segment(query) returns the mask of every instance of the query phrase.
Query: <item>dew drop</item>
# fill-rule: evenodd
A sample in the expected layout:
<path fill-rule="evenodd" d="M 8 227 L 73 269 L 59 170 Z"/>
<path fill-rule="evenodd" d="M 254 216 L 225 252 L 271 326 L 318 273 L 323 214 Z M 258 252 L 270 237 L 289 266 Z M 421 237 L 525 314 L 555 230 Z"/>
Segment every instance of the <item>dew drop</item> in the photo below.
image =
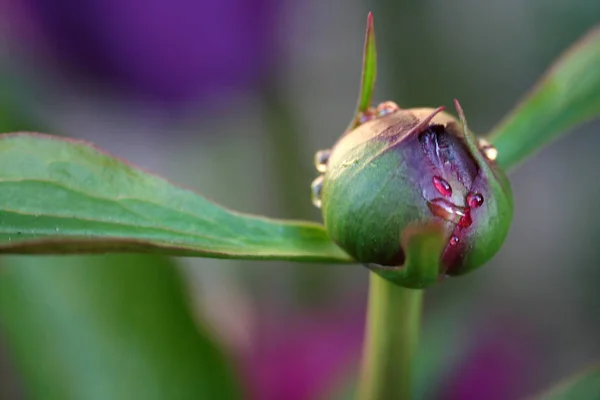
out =
<path fill-rule="evenodd" d="M 460 239 L 455 235 L 452 235 L 450 239 L 449 243 L 451 246 L 455 246 L 459 243 Z"/>
<path fill-rule="evenodd" d="M 495 161 L 498 155 L 498 153 L 497 149 L 484 139 L 479 139 L 478 142 L 478 146 L 481 151 L 484 155 L 487 158 L 491 161 Z"/>
<path fill-rule="evenodd" d="M 452 194 L 452 188 L 448 182 L 444 179 L 438 176 L 433 176 L 432 181 L 434 186 L 439 193 L 446 197 L 450 197 Z"/>
<path fill-rule="evenodd" d="M 467 203 L 468 206 L 473 209 L 473 208 L 477 208 L 481 206 L 483 204 L 484 200 L 483 196 L 480 193 L 476 192 L 472 192 L 468 194 L 466 199 Z"/>
<path fill-rule="evenodd" d="M 401 108 L 394 102 L 390 101 L 386 101 L 379 104 L 376 109 L 377 114 L 378 118 L 395 112 L 399 110 Z"/>
<path fill-rule="evenodd" d="M 330 150 L 319 150 L 315 155 L 314 160 L 314 164 L 318 172 L 326 172 L 329 159 L 330 155 Z"/>
<path fill-rule="evenodd" d="M 314 180 L 311 185 L 311 197 L 312 203 L 315 207 L 320 208 L 322 204 L 321 199 L 321 195 L 324 177 L 321 175 Z"/>
<path fill-rule="evenodd" d="M 428 202 L 428 206 L 431 212 L 435 215 L 448 221 L 458 224 L 460 224 L 460 221 L 468 215 L 468 210 L 463 207 L 458 206 L 447 200 L 443 198 L 436 198 Z"/>

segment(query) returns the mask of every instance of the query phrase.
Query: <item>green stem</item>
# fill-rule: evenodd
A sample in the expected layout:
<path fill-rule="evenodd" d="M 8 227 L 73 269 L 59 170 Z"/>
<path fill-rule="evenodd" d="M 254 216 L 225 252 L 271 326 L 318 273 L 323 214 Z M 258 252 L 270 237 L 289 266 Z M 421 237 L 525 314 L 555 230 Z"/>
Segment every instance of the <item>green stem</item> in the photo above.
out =
<path fill-rule="evenodd" d="M 367 322 L 367 328 L 358 398 L 362 400 L 383 399 L 394 399 L 403 400 L 411 398 L 411 372 L 412 360 L 417 344 L 421 315 L 423 291 L 404 288 L 389 282 L 371 271 L 370 276 Z"/>

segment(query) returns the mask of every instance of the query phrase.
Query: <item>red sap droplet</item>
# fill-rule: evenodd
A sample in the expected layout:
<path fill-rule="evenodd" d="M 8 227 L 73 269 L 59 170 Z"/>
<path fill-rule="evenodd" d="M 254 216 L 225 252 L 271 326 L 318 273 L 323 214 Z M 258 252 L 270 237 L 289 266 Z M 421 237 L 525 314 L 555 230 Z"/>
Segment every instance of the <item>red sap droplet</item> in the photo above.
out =
<path fill-rule="evenodd" d="M 480 193 L 476 192 L 472 192 L 468 194 L 466 199 L 467 203 L 470 208 L 477 208 L 481 206 L 483 204 L 484 200 L 483 196 Z"/>
<path fill-rule="evenodd" d="M 450 239 L 449 245 L 450 244 L 452 246 L 456 246 L 459 242 L 460 241 L 458 237 L 456 235 L 452 235 Z"/>
<path fill-rule="evenodd" d="M 459 224 L 462 219 L 467 216 L 467 212 L 465 208 L 458 206 L 447 200 L 443 198 L 436 198 L 428 202 L 428 206 L 431 212 L 435 215 L 446 220 L 454 223 Z"/>
<path fill-rule="evenodd" d="M 433 176 L 432 181 L 434 186 L 438 192 L 444 196 L 449 197 L 452 195 L 452 188 L 448 182 L 444 179 L 438 176 Z"/>
<path fill-rule="evenodd" d="M 470 213 L 470 209 L 467 208 L 464 216 L 461 217 L 458 223 L 458 226 L 462 228 L 466 228 L 472 225 L 472 219 Z"/>

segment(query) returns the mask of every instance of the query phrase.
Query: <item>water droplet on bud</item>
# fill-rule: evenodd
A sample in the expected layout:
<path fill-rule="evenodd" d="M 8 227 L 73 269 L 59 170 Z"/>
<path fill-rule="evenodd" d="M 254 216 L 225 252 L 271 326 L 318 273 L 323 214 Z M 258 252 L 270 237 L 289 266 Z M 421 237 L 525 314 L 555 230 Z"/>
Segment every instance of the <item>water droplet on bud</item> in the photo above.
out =
<path fill-rule="evenodd" d="M 395 103 L 391 101 L 381 102 L 377 107 L 370 107 L 365 111 L 359 114 L 359 123 L 362 124 L 374 119 L 388 115 L 400 110 L 400 107 Z"/>
<path fill-rule="evenodd" d="M 452 194 L 452 188 L 448 182 L 444 179 L 438 176 L 433 176 L 432 181 L 434 186 L 439 193 L 446 197 L 450 197 Z"/>
<path fill-rule="evenodd" d="M 321 195 L 324 177 L 324 176 L 321 175 L 314 180 L 311 185 L 311 197 L 312 203 L 315 207 L 320 208 L 322 204 L 321 199 Z"/>
<path fill-rule="evenodd" d="M 455 235 L 452 235 L 450 239 L 449 243 L 451 246 L 455 246 L 459 243 L 460 239 Z"/>
<path fill-rule="evenodd" d="M 318 172 L 322 172 L 322 173 L 326 172 L 329 159 L 330 155 L 330 150 L 319 150 L 315 155 L 314 160 L 314 164 Z"/>
<path fill-rule="evenodd" d="M 379 104 L 376 109 L 377 113 L 377 116 L 380 117 L 393 113 L 399 110 L 400 108 L 397 104 L 391 101 L 387 101 Z"/>
<path fill-rule="evenodd" d="M 478 139 L 478 146 L 481 151 L 484 155 L 487 158 L 491 161 L 495 161 L 498 155 L 498 153 L 497 149 L 484 139 Z"/>
<path fill-rule="evenodd" d="M 476 192 L 472 192 L 467 195 L 466 202 L 467 200 L 467 205 L 471 208 L 477 208 L 481 206 L 483 204 L 484 200 L 483 196 L 480 193 Z"/>

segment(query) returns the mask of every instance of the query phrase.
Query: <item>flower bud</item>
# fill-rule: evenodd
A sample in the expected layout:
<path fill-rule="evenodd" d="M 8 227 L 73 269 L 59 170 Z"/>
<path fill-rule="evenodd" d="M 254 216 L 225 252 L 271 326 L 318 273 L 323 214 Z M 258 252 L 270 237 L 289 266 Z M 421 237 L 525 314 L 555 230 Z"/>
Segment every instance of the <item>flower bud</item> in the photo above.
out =
<path fill-rule="evenodd" d="M 421 288 L 435 282 L 441 277 L 464 274 L 485 263 L 498 251 L 506 236 L 512 218 L 513 200 L 509 182 L 504 173 L 494 164 L 495 150 L 488 143 L 478 143 L 468 129 L 460 105 L 456 102 L 460 122 L 441 108 L 399 109 L 394 103 L 386 102 L 361 114 L 359 125 L 342 136 L 329 152 L 318 152 L 316 158 L 317 170 L 325 173 L 312 183 L 314 203 L 320 206 L 328 233 L 337 244 L 356 259 L 381 275 L 403 286 Z"/>

